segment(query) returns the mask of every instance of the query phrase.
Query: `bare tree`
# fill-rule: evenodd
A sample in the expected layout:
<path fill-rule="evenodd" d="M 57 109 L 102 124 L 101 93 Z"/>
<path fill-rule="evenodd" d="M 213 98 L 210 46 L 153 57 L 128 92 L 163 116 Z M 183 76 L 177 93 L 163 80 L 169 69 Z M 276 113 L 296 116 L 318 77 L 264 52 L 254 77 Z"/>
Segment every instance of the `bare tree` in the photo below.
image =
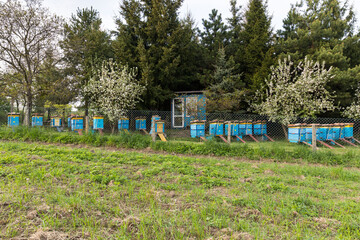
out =
<path fill-rule="evenodd" d="M 0 62 L 4 62 L 9 68 L 21 74 L 21 83 L 23 87 L 26 100 L 26 112 L 23 124 L 30 125 L 30 120 L 33 102 L 34 86 L 35 77 L 40 73 L 42 64 L 47 56 L 48 52 L 56 51 L 58 38 L 61 28 L 62 19 L 49 13 L 48 9 L 41 6 L 41 0 L 25 0 L 23 3 L 18 0 L 8 0 L 4 3 L 0 3 Z"/>

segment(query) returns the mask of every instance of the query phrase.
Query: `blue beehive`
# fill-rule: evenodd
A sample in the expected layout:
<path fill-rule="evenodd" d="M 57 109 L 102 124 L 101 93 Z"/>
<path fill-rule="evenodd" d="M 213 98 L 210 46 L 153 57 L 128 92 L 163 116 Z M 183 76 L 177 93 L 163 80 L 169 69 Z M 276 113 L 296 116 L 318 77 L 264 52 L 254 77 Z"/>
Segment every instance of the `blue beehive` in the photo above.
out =
<path fill-rule="evenodd" d="M 318 140 L 322 141 L 327 140 L 327 135 L 328 129 L 327 125 L 318 125 L 317 132 L 318 130 Z"/>
<path fill-rule="evenodd" d="M 336 141 L 340 139 L 341 133 L 341 128 L 340 124 L 334 124 L 333 127 L 333 140 Z"/>
<path fill-rule="evenodd" d="M 305 132 L 305 142 L 306 142 L 311 144 L 312 142 L 312 125 L 307 125 L 305 126 L 304 124 Z M 324 135 L 321 136 L 321 135 L 323 131 L 321 127 L 322 126 L 318 124 L 314 124 L 316 125 L 316 139 L 317 141 L 323 139 L 324 137 Z"/>
<path fill-rule="evenodd" d="M 344 128 L 344 132 L 345 138 L 352 138 L 353 136 L 353 131 L 354 123 L 346 123 Z"/>
<path fill-rule="evenodd" d="M 190 130 L 191 136 L 192 138 L 203 137 L 205 136 L 205 121 L 195 120 L 197 121 L 192 121 L 190 125 Z"/>
<path fill-rule="evenodd" d="M 253 125 L 252 120 L 246 120 L 246 135 L 252 135 L 253 133 Z"/>
<path fill-rule="evenodd" d="M 155 124 L 155 132 L 157 131 L 156 128 L 157 130 L 157 125 L 156 121 L 159 120 L 161 120 L 161 117 L 157 115 L 153 115 L 155 116 L 152 116 L 151 121 L 151 127 L 150 134 L 152 134 L 152 130 Z"/>
<path fill-rule="evenodd" d="M 137 117 L 135 121 L 136 130 L 146 130 L 146 117 Z"/>
<path fill-rule="evenodd" d="M 209 127 L 209 131 L 210 135 L 217 136 L 218 136 L 224 135 L 224 122 L 219 120 L 214 120 L 210 122 Z"/>
<path fill-rule="evenodd" d="M 84 126 L 84 118 L 81 116 L 73 116 L 71 119 L 71 130 L 74 131 L 83 130 Z"/>
<path fill-rule="evenodd" d="M 129 118 L 120 118 L 118 122 L 118 129 L 121 130 L 128 130 L 129 128 Z"/>
<path fill-rule="evenodd" d="M 102 116 L 94 116 L 93 119 L 93 129 L 96 130 L 103 130 L 104 128 L 104 117 Z"/>
<path fill-rule="evenodd" d="M 58 116 L 53 116 L 52 118 L 51 116 L 50 126 L 53 127 L 61 127 L 62 125 L 62 118 Z"/>
<path fill-rule="evenodd" d="M 239 126 L 239 136 L 245 136 L 246 134 L 246 128 L 247 124 L 246 126 L 246 121 L 240 121 Z"/>
<path fill-rule="evenodd" d="M 39 114 L 34 114 L 32 117 L 32 126 L 34 127 L 43 126 L 43 116 Z"/>
<path fill-rule="evenodd" d="M 332 124 L 326 124 L 327 129 L 328 127 L 326 140 L 334 140 L 334 134 L 335 136 L 334 132 L 334 128 Z"/>
<path fill-rule="evenodd" d="M 340 139 L 344 139 L 345 137 L 345 124 L 343 123 L 338 124 L 340 125 Z"/>
<path fill-rule="evenodd" d="M 305 142 L 307 138 L 306 134 L 306 130 L 307 124 L 300 124 L 301 128 L 300 129 L 300 142 Z"/>
<path fill-rule="evenodd" d="M 263 122 L 261 121 L 257 121 L 253 122 L 253 131 L 254 135 L 262 135 L 263 128 L 262 124 L 263 126 Z"/>
<path fill-rule="evenodd" d="M 261 135 L 266 135 L 267 133 L 267 122 L 266 121 L 262 121 L 262 128 Z"/>
<path fill-rule="evenodd" d="M 292 125 L 288 125 L 288 138 L 289 142 L 293 143 L 297 143 L 301 142 L 301 138 L 302 128 L 301 124 L 290 124 Z"/>
<path fill-rule="evenodd" d="M 9 113 L 8 116 L 8 126 L 10 127 L 14 127 L 19 126 L 20 120 L 20 114 L 18 113 Z"/>
<path fill-rule="evenodd" d="M 231 131 L 230 129 L 231 133 L 231 136 L 238 136 L 239 134 L 239 123 L 236 121 L 232 122 L 229 122 L 225 123 L 225 134 L 227 137 L 228 133 L 228 128 L 230 123 Z"/>

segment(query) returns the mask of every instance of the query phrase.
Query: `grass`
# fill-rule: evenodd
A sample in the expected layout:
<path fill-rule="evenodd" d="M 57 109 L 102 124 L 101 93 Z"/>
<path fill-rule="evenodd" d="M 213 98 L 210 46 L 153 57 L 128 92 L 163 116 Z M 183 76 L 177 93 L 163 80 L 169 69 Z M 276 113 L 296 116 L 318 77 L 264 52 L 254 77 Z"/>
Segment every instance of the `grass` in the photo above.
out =
<path fill-rule="evenodd" d="M 2 141 L 0 147 L 0 239 L 24 238 L 47 236 L 52 239 L 212 239 L 360 239 L 360 171 L 356 168 L 349 169 L 337 166 L 251 161 L 227 158 L 196 157 L 182 157 L 171 155 L 118 151 L 95 148 L 83 148 Z"/>
<path fill-rule="evenodd" d="M 78 144 L 94 146 L 103 146 L 121 148 L 143 149 L 150 148 L 156 151 L 160 151 L 170 153 L 193 155 L 203 155 L 233 157 L 245 158 L 250 160 L 271 159 L 281 162 L 304 163 L 319 163 L 333 166 L 356 167 L 360 167 L 360 148 L 350 147 L 343 149 L 338 148 L 333 150 L 322 148 L 318 151 L 314 153 L 309 147 L 297 144 L 291 144 L 286 141 L 273 143 L 269 142 L 243 144 L 235 142 L 230 145 L 224 143 L 219 140 L 213 140 L 203 143 L 191 141 L 179 140 L 174 140 L 167 142 L 152 142 L 150 136 L 143 135 L 135 133 L 131 134 L 122 133 L 115 135 L 111 135 L 87 134 L 80 136 L 72 132 L 66 132 L 60 133 L 52 130 L 41 128 L 32 128 L 20 127 L 13 130 L 3 126 L 0 130 L 0 139 L 9 140 L 16 140 L 32 142 L 39 142 L 69 144 Z"/>

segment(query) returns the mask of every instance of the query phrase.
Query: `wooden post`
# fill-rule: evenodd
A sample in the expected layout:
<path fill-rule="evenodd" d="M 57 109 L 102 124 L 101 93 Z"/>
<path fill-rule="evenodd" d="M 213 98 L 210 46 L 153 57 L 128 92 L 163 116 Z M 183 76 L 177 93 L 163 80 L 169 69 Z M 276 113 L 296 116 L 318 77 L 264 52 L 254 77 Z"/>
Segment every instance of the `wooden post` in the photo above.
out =
<path fill-rule="evenodd" d="M 151 134 L 153 143 L 154 141 L 155 143 L 156 139 L 155 124 L 156 124 L 154 119 L 152 126 L 151 132 L 152 130 Z"/>
<path fill-rule="evenodd" d="M 227 135 L 228 133 L 227 140 L 227 141 L 230 145 L 231 143 L 231 121 L 229 121 L 227 122 L 228 126 L 228 130 Z"/>
<path fill-rule="evenodd" d="M 316 125 L 314 124 L 312 124 L 312 150 L 315 152 L 317 149 L 317 144 L 316 146 L 317 141 L 316 134 Z"/>

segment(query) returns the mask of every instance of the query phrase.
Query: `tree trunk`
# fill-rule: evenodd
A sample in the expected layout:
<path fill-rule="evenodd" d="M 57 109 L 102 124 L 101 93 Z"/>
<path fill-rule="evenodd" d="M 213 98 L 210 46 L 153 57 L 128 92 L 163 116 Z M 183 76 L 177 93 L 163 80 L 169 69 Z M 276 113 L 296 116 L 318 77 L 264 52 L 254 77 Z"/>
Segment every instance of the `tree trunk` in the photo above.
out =
<path fill-rule="evenodd" d="M 89 98 L 85 97 L 84 105 L 85 109 L 85 117 L 88 116 L 88 110 L 89 104 L 88 99 Z"/>
<path fill-rule="evenodd" d="M 51 119 L 51 109 L 49 106 L 48 111 L 48 119 L 46 120 L 50 121 Z"/>
<path fill-rule="evenodd" d="M 11 98 L 11 107 L 10 111 L 11 113 L 14 112 L 14 100 L 15 99 Z"/>
<path fill-rule="evenodd" d="M 31 88 L 28 88 L 26 94 L 26 105 L 24 121 L 24 125 L 30 127 L 31 125 L 31 121 L 32 105 L 32 95 Z"/>
<path fill-rule="evenodd" d="M 112 134 L 114 134 L 115 130 L 116 123 L 111 122 L 113 123 L 111 123 L 112 130 Z"/>
<path fill-rule="evenodd" d="M 281 124 L 282 126 L 282 127 L 284 134 L 285 138 L 288 139 L 288 134 L 287 127 L 285 125 Z"/>

